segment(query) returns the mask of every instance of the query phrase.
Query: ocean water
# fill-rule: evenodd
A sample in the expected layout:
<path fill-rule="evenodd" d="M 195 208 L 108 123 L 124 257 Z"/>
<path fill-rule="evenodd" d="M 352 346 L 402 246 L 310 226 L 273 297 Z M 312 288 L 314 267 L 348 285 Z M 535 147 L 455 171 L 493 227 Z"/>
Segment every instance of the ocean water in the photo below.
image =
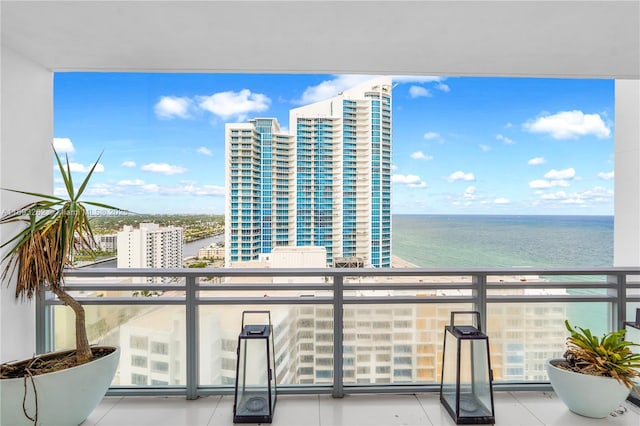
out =
<path fill-rule="evenodd" d="M 560 267 L 586 267 L 613 266 L 613 216 L 535 216 L 521 215 L 517 216 L 467 215 L 393 215 L 392 253 L 420 267 L 502 267 L 525 266 Z"/>
<path fill-rule="evenodd" d="M 392 253 L 420 267 L 511 267 L 515 266 L 568 267 L 584 267 L 613 266 L 613 216 L 525 216 L 443 215 L 393 215 Z M 599 336 L 607 331 L 612 313 L 607 305 L 599 303 L 576 303 L 568 305 L 567 318 L 573 324 L 589 328 Z M 551 280 L 578 280 L 580 277 L 542 276 L 541 278 Z M 603 290 L 568 289 L 573 294 L 599 292 Z"/>

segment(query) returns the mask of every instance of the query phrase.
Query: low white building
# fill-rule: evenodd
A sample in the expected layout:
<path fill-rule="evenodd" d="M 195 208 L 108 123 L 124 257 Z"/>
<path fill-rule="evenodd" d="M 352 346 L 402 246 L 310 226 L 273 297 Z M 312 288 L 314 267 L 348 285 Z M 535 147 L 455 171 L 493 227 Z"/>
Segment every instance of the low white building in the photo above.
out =
<path fill-rule="evenodd" d="M 141 223 L 139 227 L 126 226 L 117 235 L 117 268 L 177 268 L 182 267 L 184 242 L 183 228 L 174 226 L 162 227 L 154 223 Z"/>

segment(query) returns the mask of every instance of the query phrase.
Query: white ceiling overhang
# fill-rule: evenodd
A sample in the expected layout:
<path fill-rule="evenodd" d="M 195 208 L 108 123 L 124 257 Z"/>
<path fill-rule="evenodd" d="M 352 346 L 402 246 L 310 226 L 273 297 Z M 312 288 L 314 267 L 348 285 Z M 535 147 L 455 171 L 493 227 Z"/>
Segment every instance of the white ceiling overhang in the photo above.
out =
<path fill-rule="evenodd" d="M 11 49 L 53 71 L 87 70 L 92 71 L 356 73 L 383 74 L 471 75 L 624 78 L 640 79 L 640 3 L 636 1 L 252 1 L 28 1 L 4 0 L 1 4 L 2 47 Z"/>

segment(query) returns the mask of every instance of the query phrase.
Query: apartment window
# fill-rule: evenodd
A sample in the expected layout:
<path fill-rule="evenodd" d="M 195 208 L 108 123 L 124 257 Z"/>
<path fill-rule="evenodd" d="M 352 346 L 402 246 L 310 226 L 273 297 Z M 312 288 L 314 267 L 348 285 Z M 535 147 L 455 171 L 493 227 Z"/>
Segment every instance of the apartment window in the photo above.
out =
<path fill-rule="evenodd" d="M 316 359 L 316 365 L 321 366 L 330 366 L 333 364 L 333 360 L 330 358 L 320 358 Z"/>
<path fill-rule="evenodd" d="M 141 336 L 130 336 L 130 345 L 131 349 L 138 349 L 147 350 L 148 345 L 148 341 L 147 337 Z"/>
<path fill-rule="evenodd" d="M 379 362 L 390 362 L 391 358 L 392 357 L 388 354 L 377 354 L 376 357 L 376 361 Z"/>
<path fill-rule="evenodd" d="M 394 377 L 399 378 L 411 378 L 412 374 L 412 371 L 409 369 L 395 369 L 394 372 Z"/>
<path fill-rule="evenodd" d="M 146 385 L 148 377 L 145 375 L 137 374 L 133 373 L 131 376 L 131 383 L 134 385 Z"/>
<path fill-rule="evenodd" d="M 222 358 L 221 362 L 222 366 L 221 364 L 222 369 L 226 370 L 235 371 L 236 367 L 236 362 L 232 359 L 226 358 Z"/>
<path fill-rule="evenodd" d="M 169 366 L 167 362 L 156 361 L 152 361 L 151 364 L 151 370 L 157 372 L 168 372 Z"/>
<path fill-rule="evenodd" d="M 152 385 L 157 386 L 167 386 L 169 383 L 166 381 L 164 381 L 152 379 L 151 382 Z"/>
<path fill-rule="evenodd" d="M 151 352 L 155 354 L 168 355 L 169 351 L 168 345 L 167 343 L 159 342 L 151 342 Z"/>
<path fill-rule="evenodd" d="M 321 370 L 316 372 L 316 378 L 321 379 L 326 378 L 328 379 L 332 377 L 332 371 L 330 370 Z"/>
<path fill-rule="evenodd" d="M 147 358 L 142 356 L 132 355 L 131 360 L 131 366 L 134 367 L 139 367 L 146 368 L 148 363 Z"/>
<path fill-rule="evenodd" d="M 316 353 L 321 354 L 326 354 L 333 353 L 333 347 L 331 346 L 317 346 L 316 349 Z"/>

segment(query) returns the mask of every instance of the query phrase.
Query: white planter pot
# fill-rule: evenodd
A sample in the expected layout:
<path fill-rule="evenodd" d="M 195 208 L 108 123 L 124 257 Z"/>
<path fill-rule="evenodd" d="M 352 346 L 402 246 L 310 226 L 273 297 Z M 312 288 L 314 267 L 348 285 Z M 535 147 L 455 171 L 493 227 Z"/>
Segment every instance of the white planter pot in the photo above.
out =
<path fill-rule="evenodd" d="M 83 422 L 101 401 L 111 383 L 118 365 L 120 352 L 118 347 L 115 351 L 108 355 L 79 366 L 68 369 L 42 375 L 34 376 L 35 387 L 37 391 L 38 413 L 38 426 L 75 426 Z M 25 417 L 22 407 L 22 403 L 24 392 L 24 378 L 0 380 L 0 392 L 1 398 L 0 415 L 0 424 L 9 426 L 18 425 L 33 425 L 32 421 Z M 35 399 L 32 385 L 27 378 L 27 411 L 32 417 L 35 413 Z"/>
<path fill-rule="evenodd" d="M 550 362 L 559 360 L 546 360 L 546 370 L 554 391 L 570 410 L 583 416 L 595 418 L 602 418 L 606 417 L 621 404 L 625 401 L 630 391 L 625 385 L 610 377 L 595 376 L 573 372 L 555 366 Z"/>

